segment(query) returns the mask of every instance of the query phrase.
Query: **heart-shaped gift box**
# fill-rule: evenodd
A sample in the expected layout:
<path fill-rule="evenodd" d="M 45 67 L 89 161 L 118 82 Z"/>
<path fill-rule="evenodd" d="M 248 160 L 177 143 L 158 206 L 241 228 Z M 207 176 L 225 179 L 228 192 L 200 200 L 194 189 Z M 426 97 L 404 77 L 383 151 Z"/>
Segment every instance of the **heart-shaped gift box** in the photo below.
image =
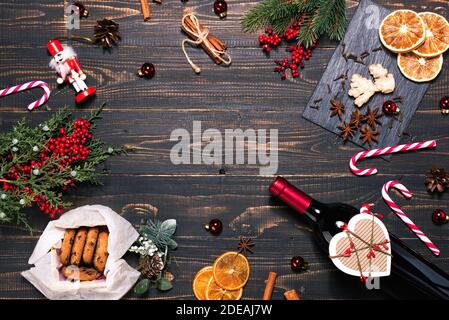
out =
<path fill-rule="evenodd" d="M 330 257 L 337 268 L 350 275 L 357 276 L 364 278 L 373 277 L 382 277 L 390 275 L 391 265 L 391 246 L 388 231 L 383 223 L 376 216 L 371 214 L 362 213 L 352 217 L 348 224 L 342 224 L 343 231 L 337 234 L 331 239 L 329 247 Z"/>

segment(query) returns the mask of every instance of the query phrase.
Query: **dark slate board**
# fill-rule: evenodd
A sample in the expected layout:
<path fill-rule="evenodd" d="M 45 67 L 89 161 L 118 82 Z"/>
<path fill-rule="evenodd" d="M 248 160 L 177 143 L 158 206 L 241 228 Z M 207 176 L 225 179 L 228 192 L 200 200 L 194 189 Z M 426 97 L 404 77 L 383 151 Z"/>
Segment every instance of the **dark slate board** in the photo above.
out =
<path fill-rule="evenodd" d="M 379 24 L 391 11 L 369 0 L 362 0 L 359 5 L 347 29 L 345 37 L 335 51 L 323 75 L 303 113 L 304 118 L 338 135 L 341 131 L 337 128 L 341 122 L 337 116 L 330 118 L 330 100 L 338 94 L 338 99 L 344 103 L 346 110 L 342 120 L 348 122 L 352 111 L 358 107 L 353 104 L 353 98 L 348 95 L 351 77 L 355 73 L 359 73 L 364 77 L 372 79 L 367 67 L 372 64 L 380 63 L 394 75 L 396 82 L 396 89 L 392 94 L 386 95 L 379 93 L 372 97 L 370 101 L 361 108 L 362 115 L 366 112 L 368 105 L 371 109 L 380 108 L 384 101 L 400 96 L 404 99 L 400 105 L 402 115 L 395 122 L 388 117 L 384 116 L 380 119 L 383 125 L 379 128 L 379 144 L 374 143 L 371 148 L 384 147 L 398 144 L 403 132 L 407 127 L 411 119 L 428 88 L 428 83 L 420 84 L 407 80 L 401 73 L 397 65 L 397 55 L 382 47 L 378 33 Z M 351 60 L 346 61 L 342 54 L 344 46 L 346 51 L 359 55 L 369 49 L 370 56 L 364 59 L 366 66 Z M 360 135 L 360 130 L 351 141 L 356 144 L 361 146 Z M 348 71 L 348 80 L 333 81 L 342 74 L 344 74 Z M 372 50 L 378 48 L 382 48 L 382 50 L 374 52 Z M 345 86 L 342 90 L 342 82 L 345 82 Z M 362 146 L 370 150 L 369 145 Z M 319 106 L 318 111 L 315 106 Z"/>

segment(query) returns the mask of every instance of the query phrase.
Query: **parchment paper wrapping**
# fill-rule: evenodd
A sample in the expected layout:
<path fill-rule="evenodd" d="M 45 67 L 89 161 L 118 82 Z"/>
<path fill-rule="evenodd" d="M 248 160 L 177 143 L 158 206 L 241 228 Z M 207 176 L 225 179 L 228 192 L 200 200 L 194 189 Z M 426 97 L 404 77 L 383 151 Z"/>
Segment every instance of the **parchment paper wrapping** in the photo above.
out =
<path fill-rule="evenodd" d="M 21 274 L 49 299 L 93 299 L 110 300 L 119 299 L 127 293 L 138 279 L 140 275 L 138 271 L 129 266 L 122 257 L 139 236 L 137 232 L 130 223 L 111 209 L 101 205 L 87 205 L 67 212 L 58 219 L 49 223 L 37 243 L 28 263 L 35 266 Z M 59 271 L 60 264 L 56 249 L 61 247 L 63 237 L 66 228 L 77 228 L 83 226 L 91 227 L 96 226 L 107 226 L 109 230 L 108 251 L 109 255 L 105 269 L 105 278 L 87 282 L 69 281 L 62 276 Z"/>

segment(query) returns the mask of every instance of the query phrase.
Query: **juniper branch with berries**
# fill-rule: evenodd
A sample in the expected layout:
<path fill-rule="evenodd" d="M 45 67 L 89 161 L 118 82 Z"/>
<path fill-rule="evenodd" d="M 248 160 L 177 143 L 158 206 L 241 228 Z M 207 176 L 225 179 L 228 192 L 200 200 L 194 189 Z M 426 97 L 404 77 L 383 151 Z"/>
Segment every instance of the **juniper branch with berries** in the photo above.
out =
<path fill-rule="evenodd" d="M 297 32 L 297 39 L 299 43 L 307 48 L 311 47 L 317 41 L 320 36 L 327 34 L 331 40 L 342 40 L 345 31 L 346 21 L 346 0 L 264 0 L 248 12 L 243 17 L 242 23 L 244 30 L 248 32 L 254 32 L 260 29 L 270 27 L 275 33 L 282 34 L 296 22 L 300 20 L 302 21 L 301 29 Z"/>
<path fill-rule="evenodd" d="M 62 192 L 80 183 L 100 184 L 95 167 L 103 162 L 112 155 L 122 154 L 126 152 L 125 148 L 110 145 L 92 136 L 92 132 L 95 127 L 95 121 L 99 119 L 104 104 L 88 117 L 70 121 L 71 113 L 64 107 L 48 120 L 34 128 L 27 126 L 25 120 L 19 121 L 9 133 L 0 134 L 0 222 L 5 223 L 14 222 L 25 225 L 28 229 L 32 230 L 23 211 L 25 207 L 37 206 L 43 212 L 53 218 L 62 212 L 72 204 L 63 200 Z"/>

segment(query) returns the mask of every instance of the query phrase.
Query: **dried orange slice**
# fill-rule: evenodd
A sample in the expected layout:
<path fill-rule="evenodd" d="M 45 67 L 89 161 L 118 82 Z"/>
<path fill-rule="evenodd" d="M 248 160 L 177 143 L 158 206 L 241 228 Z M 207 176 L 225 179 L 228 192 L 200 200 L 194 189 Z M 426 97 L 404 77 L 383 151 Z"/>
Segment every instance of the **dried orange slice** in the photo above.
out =
<path fill-rule="evenodd" d="M 206 290 L 206 300 L 239 300 L 241 297 L 243 292 L 243 288 L 241 288 L 237 290 L 231 291 L 224 289 L 217 285 L 217 283 L 215 282 L 213 277 L 211 277 L 208 283 Z"/>
<path fill-rule="evenodd" d="M 411 53 L 399 54 L 398 57 L 398 65 L 400 70 L 405 77 L 416 82 L 425 82 L 430 81 L 436 78 L 442 69 L 443 63 L 443 56 L 439 55 L 438 57 L 430 58 L 421 57 L 412 52 Z"/>
<path fill-rule="evenodd" d="M 418 14 L 423 20 L 426 26 L 426 37 L 424 43 L 416 49 L 413 52 L 420 56 L 429 58 L 438 56 L 443 53 L 449 49 L 449 24 L 447 20 L 442 16 L 432 12 L 424 12 Z"/>
<path fill-rule="evenodd" d="M 206 266 L 197 272 L 194 278 L 193 283 L 193 290 L 195 297 L 199 300 L 206 300 L 206 290 L 210 279 L 213 279 L 213 267 L 211 266 Z"/>
<path fill-rule="evenodd" d="M 426 35 L 426 31 L 424 22 L 420 16 L 416 12 L 409 10 L 397 10 L 388 15 L 382 22 L 379 29 L 380 38 L 383 45 L 390 50 L 396 53 L 404 53 L 409 52 L 417 48 L 425 41 Z"/>
<path fill-rule="evenodd" d="M 238 252 L 226 252 L 217 258 L 214 263 L 213 268 L 213 276 L 218 286 L 224 289 L 232 291 L 242 288 L 247 282 L 249 278 L 250 270 L 248 261 L 244 255 Z"/>

